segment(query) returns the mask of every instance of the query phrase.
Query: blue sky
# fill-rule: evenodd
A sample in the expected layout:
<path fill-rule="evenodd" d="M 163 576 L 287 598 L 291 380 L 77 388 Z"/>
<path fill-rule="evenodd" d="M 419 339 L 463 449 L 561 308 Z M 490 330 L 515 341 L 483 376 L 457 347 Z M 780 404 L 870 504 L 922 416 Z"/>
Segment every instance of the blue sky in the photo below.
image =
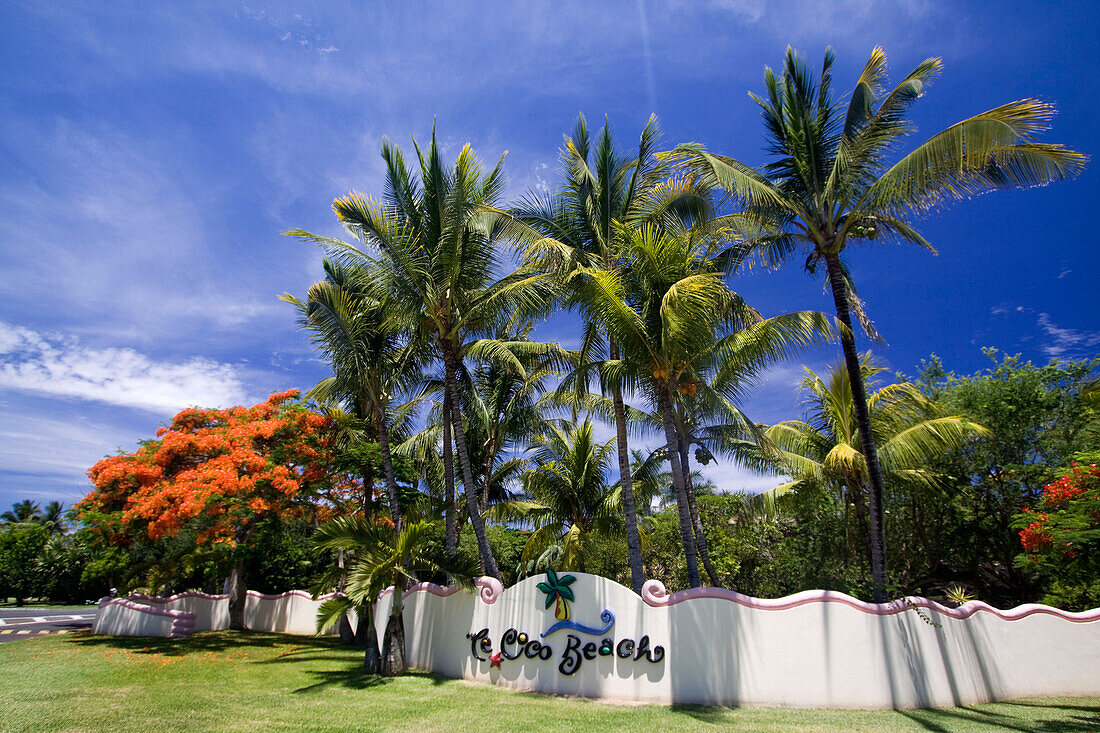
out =
<path fill-rule="evenodd" d="M 321 275 L 319 253 L 278 234 L 291 226 L 337 235 L 330 201 L 350 189 L 381 191 L 380 139 L 428 138 L 433 120 L 451 157 L 468 140 L 488 163 L 506 151 L 511 195 L 554 184 L 560 140 L 582 110 L 596 124 L 607 114 L 622 144 L 630 147 L 651 111 L 659 115 L 668 145 L 691 140 L 754 164 L 764 162 L 762 125 L 746 91 L 760 89 L 764 65 L 778 66 L 788 43 L 819 61 L 827 44 L 837 50 L 834 89 L 849 90 L 873 46 L 885 46 L 895 80 L 927 56 L 942 56 L 946 71 L 914 109 L 919 135 L 1013 99 L 1034 95 L 1058 105 L 1054 128 L 1046 137 L 1095 156 L 1100 147 L 1096 115 L 1099 6 L 1090 3 L 826 0 L 803 2 L 736 0 L 599 3 L 249 3 L 3 3 L 0 10 L 0 351 L 0 508 L 22 498 L 76 500 L 89 489 L 84 472 L 97 459 L 149 436 L 183 406 L 257 402 L 273 390 L 310 386 L 325 373 L 279 293 L 301 293 Z M 1036 360 L 1100 353 L 1100 279 L 1091 209 L 1100 199 L 1095 163 L 1078 180 L 1034 190 L 986 195 L 926 218 L 919 226 L 941 255 L 897 247 L 852 251 L 849 260 L 869 312 L 889 344 L 876 349 L 893 369 L 913 373 L 921 358 L 936 351 L 949 369 L 968 373 L 986 365 L 980 347 L 992 346 Z M 735 286 L 764 313 L 832 306 L 822 282 L 794 269 L 744 278 Z M 797 415 L 798 364 L 778 366 L 747 406 L 755 419 L 770 422 Z M 764 489 L 775 481 L 722 465 L 707 470 L 725 490 Z M 573 320 L 558 317 L 539 331 L 544 338 L 569 342 L 577 337 Z M 806 354 L 804 362 L 820 370 L 837 356 L 831 348 Z"/>

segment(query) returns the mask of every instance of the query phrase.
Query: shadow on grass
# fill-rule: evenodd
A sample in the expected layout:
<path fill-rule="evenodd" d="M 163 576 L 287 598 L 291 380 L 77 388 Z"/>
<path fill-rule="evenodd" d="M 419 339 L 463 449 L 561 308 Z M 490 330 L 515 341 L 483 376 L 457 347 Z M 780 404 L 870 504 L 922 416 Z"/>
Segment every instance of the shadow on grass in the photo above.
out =
<path fill-rule="evenodd" d="M 342 669 L 306 672 L 315 679 L 314 683 L 294 690 L 293 693 L 310 693 L 333 687 L 341 687 L 347 689 L 359 690 L 376 687 L 383 687 L 398 678 L 389 678 L 374 674 L 368 674 L 363 671 L 361 665 Z M 417 678 L 429 681 L 434 685 L 448 684 L 456 681 L 434 673 L 410 670 L 403 676 L 411 678 Z"/>
<path fill-rule="evenodd" d="M 260 663 L 276 662 L 285 657 L 291 657 L 295 655 L 349 649 L 340 645 L 337 639 L 243 631 L 221 631 L 196 634 L 190 638 L 172 639 L 156 637 L 131 637 L 96 635 L 81 633 L 66 636 L 66 643 L 89 648 L 100 648 L 124 650 L 137 654 L 172 656 L 183 656 L 201 654 L 209 652 L 228 652 L 258 648 L 276 649 L 282 646 L 292 647 L 285 653 L 269 660 L 255 660 Z M 300 656 L 294 659 L 302 660 Z"/>
<path fill-rule="evenodd" d="M 727 715 L 740 707 L 736 705 L 728 706 L 709 706 L 693 704 L 680 704 L 671 704 L 669 708 L 674 713 L 686 715 L 701 722 L 717 724 L 727 722 Z"/>
<path fill-rule="evenodd" d="M 1008 702 L 999 704 L 1025 708 L 1028 712 L 1015 715 L 1000 711 L 966 706 L 920 710 L 899 710 L 898 713 L 926 730 L 935 731 L 953 731 L 962 722 L 987 726 L 992 730 L 1047 731 L 1054 732 L 1092 730 L 1100 730 L 1100 707 L 1087 704 L 1045 704 L 1040 701 L 1023 702 Z M 1053 710 L 1074 711 L 1080 713 L 1062 718 L 1040 718 L 1041 710 Z"/>

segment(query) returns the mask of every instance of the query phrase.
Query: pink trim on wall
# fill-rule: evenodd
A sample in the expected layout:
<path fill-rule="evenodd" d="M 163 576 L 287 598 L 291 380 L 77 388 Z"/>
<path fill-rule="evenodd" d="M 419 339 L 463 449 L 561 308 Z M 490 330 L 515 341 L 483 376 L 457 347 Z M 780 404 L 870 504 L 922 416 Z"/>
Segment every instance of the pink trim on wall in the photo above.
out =
<path fill-rule="evenodd" d="M 263 594 L 249 589 L 248 595 L 263 600 L 277 600 L 293 596 L 297 596 L 309 600 L 323 601 L 342 595 L 337 593 L 331 593 L 319 596 L 315 599 L 312 595 L 307 592 L 299 590 L 294 590 L 276 594 Z"/>
<path fill-rule="evenodd" d="M 487 576 L 482 576 L 473 580 L 478 594 L 483 602 L 490 605 L 494 603 L 503 591 L 503 584 L 497 579 Z M 426 592 L 439 597 L 447 597 L 454 594 L 463 589 L 461 585 L 453 585 L 445 587 L 432 583 L 424 582 L 413 586 L 403 593 L 402 598 L 407 598 L 414 592 Z M 381 600 L 385 595 L 393 592 L 392 586 L 379 593 L 378 600 Z"/>
<path fill-rule="evenodd" d="M 124 598 L 113 598 L 105 597 L 98 603 L 98 608 L 102 609 L 107 606 L 115 606 L 146 615 L 164 617 L 171 619 L 171 626 L 168 634 L 168 638 L 182 638 L 189 637 L 194 633 L 198 614 L 191 612 L 157 608 Z"/>
<path fill-rule="evenodd" d="M 1039 604 L 1025 604 L 1009 610 L 998 609 L 980 601 L 970 601 L 957 608 L 950 608 L 922 597 L 907 597 L 884 604 L 866 603 L 838 591 L 810 590 L 775 599 L 760 599 L 722 588 L 702 587 L 684 590 L 669 594 L 660 580 L 649 580 L 643 586 L 641 597 L 649 606 L 664 607 L 699 598 L 707 598 L 727 600 L 748 608 L 764 610 L 785 610 L 812 603 L 839 603 L 872 615 L 885 616 L 901 613 L 914 607 L 928 609 L 952 618 L 965 619 L 979 612 L 987 612 L 1007 621 L 1014 621 L 1036 614 L 1047 614 L 1073 622 L 1084 623 L 1100 620 L 1100 608 L 1079 612 L 1070 612 Z"/>
<path fill-rule="evenodd" d="M 155 597 L 140 593 L 134 593 L 130 594 L 129 598 L 141 599 L 142 602 L 151 603 L 171 603 L 177 600 L 191 597 L 200 598 L 213 601 L 227 600 L 229 596 L 226 594 L 213 595 L 200 592 L 188 591 L 166 597 Z"/>

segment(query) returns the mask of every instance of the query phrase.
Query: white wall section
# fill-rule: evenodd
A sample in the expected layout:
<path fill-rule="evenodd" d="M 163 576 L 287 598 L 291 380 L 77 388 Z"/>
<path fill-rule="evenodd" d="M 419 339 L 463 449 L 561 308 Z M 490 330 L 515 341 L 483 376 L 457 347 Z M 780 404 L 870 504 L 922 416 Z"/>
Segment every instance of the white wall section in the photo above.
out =
<path fill-rule="evenodd" d="M 406 640 L 410 665 L 450 676 L 516 688 L 580 696 L 671 703 L 852 708 L 903 708 L 964 705 L 1022 697 L 1100 695 L 1100 609 L 1076 614 L 1033 604 L 1004 612 L 977 602 L 953 610 L 924 599 L 903 599 L 886 605 L 867 604 L 837 592 L 809 591 L 782 599 L 756 599 L 711 587 L 668 595 L 657 581 L 647 582 L 643 600 L 627 588 L 597 576 L 573 572 L 574 581 L 565 586 L 573 595 L 563 627 L 554 604 L 546 608 L 548 577 L 529 578 L 502 592 L 495 580 L 479 579 L 480 595 L 423 584 L 405 593 Z M 375 616 L 380 637 L 391 598 L 387 591 Z"/>

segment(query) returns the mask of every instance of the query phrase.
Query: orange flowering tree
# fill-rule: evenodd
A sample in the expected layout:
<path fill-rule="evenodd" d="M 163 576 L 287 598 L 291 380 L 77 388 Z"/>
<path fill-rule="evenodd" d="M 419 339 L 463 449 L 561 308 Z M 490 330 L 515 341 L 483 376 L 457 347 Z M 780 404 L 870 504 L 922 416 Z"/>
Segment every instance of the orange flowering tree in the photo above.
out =
<path fill-rule="evenodd" d="M 122 545 L 193 536 L 197 545 L 221 545 L 232 553 L 235 562 L 229 580 L 231 625 L 242 626 L 245 589 L 243 558 L 237 548 L 246 545 L 260 523 L 267 519 L 328 518 L 333 506 L 360 489 L 356 481 L 340 470 L 332 449 L 331 420 L 298 402 L 298 390 L 275 393 L 258 405 L 225 409 L 186 408 L 174 417 L 170 425 L 159 429 L 155 439 L 142 442 L 136 451 L 102 459 L 87 472 L 95 489 L 74 508 L 84 524 L 111 544 Z"/>
<path fill-rule="evenodd" d="M 1014 519 L 1024 551 L 1017 559 L 1018 565 L 1032 570 L 1049 580 L 1049 591 L 1044 601 L 1052 604 L 1078 608 L 1100 607 L 1100 466 L 1094 461 L 1087 465 L 1074 463 L 1067 474 L 1045 486 L 1041 498 L 1036 507 L 1025 510 Z"/>

